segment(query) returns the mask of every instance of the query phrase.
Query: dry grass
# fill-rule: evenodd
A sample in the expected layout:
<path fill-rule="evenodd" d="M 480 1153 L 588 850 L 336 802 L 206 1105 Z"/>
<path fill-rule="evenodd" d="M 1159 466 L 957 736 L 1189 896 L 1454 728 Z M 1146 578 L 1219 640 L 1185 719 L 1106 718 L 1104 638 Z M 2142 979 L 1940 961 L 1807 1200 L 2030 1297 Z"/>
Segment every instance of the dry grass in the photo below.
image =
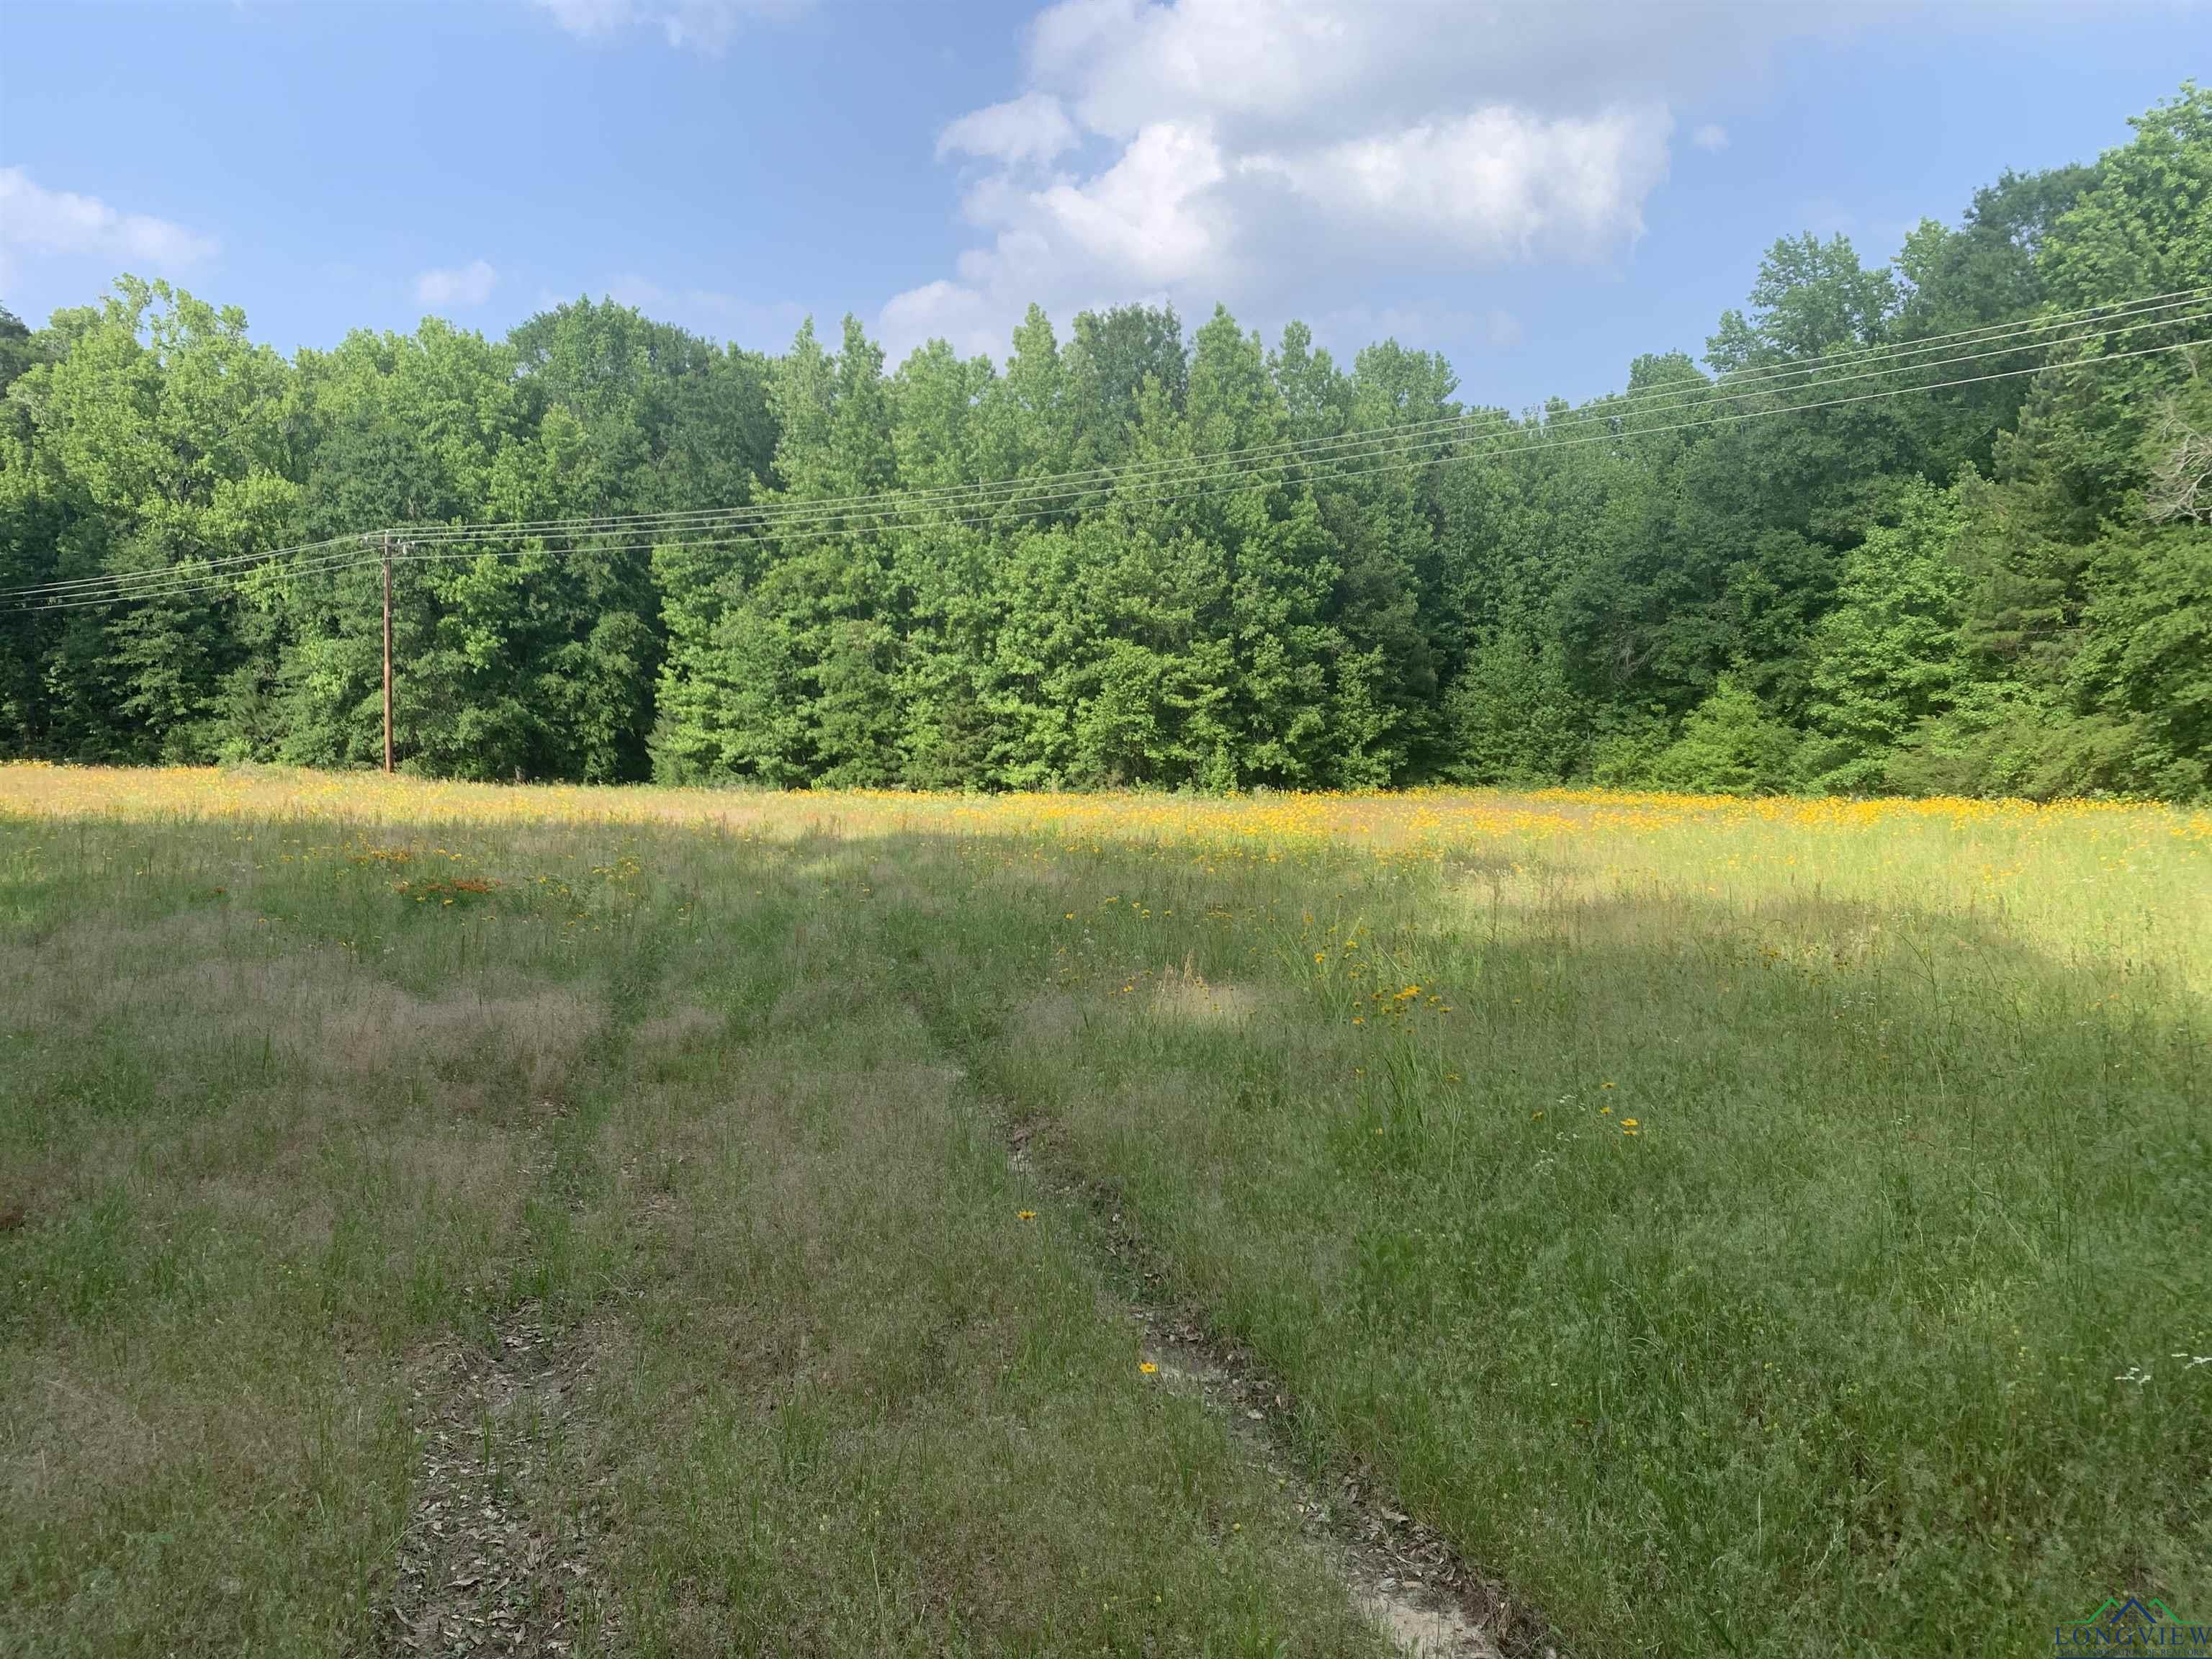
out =
<path fill-rule="evenodd" d="M 1 1165 L 31 1176 L 25 1224 L 2 1236 L 0 1472 L 20 1502 L 0 1523 L 0 1647 L 10 1652 L 503 1650 L 507 1637 L 581 1651 L 1084 1651 L 1136 1640 L 1176 1650 L 1352 1652 L 1373 1643 L 1349 1597 L 1206 1415 L 1150 1389 L 1077 1242 L 1021 1222 L 992 1126 L 950 1059 L 907 1010 L 871 919 L 819 902 L 850 872 L 833 846 L 613 845 L 591 829 L 483 834 L 262 822 L 0 828 L 5 981 L 29 988 L 0 1021 Z M 498 873 L 496 889 L 424 888 L 434 863 Z"/>
<path fill-rule="evenodd" d="M 596 1651 L 1342 1653 L 1378 1645 L 1325 1551 L 1214 1408 L 1147 1376 L 1090 1203 L 1141 1240 L 1156 1293 L 1283 1382 L 1267 1444 L 1320 1486 L 1364 1468 L 1405 1513 L 1543 1610 L 1571 1652 L 2039 1652 L 2049 1624 L 2131 1589 L 2186 1611 L 2212 1601 L 2212 1364 L 2205 1109 L 2212 1012 L 2212 817 L 2109 805 L 1750 803 L 1600 796 L 992 799 L 484 788 L 291 774 L 129 774 L 0 768 L 0 1650 L 42 1654 L 385 1650 L 436 1612 Z M 498 1506 L 480 1584 L 433 1592 L 426 1502 Z"/>
<path fill-rule="evenodd" d="M 1187 960 L 1182 967 L 1164 969 L 1158 975 L 1151 998 L 1154 1017 L 1165 1020 L 1212 1027 L 1243 1025 L 1256 1018 L 1263 1007 L 1260 993 L 1246 986 L 1210 983 L 1193 969 Z"/>

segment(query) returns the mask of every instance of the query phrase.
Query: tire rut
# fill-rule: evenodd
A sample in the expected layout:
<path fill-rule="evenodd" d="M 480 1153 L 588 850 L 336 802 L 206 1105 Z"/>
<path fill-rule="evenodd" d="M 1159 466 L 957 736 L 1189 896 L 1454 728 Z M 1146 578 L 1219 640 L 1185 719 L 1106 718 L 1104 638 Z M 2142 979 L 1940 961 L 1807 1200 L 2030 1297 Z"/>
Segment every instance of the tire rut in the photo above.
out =
<path fill-rule="evenodd" d="M 1085 1219 L 1121 1315 L 1139 1328 L 1142 1358 L 1173 1388 L 1194 1395 L 1219 1419 L 1249 1461 L 1264 1471 L 1295 1512 L 1299 1529 L 1331 1559 L 1354 1601 L 1408 1659 L 1565 1659 L 1547 1620 L 1462 1560 L 1443 1535 L 1396 1507 L 1370 1472 L 1350 1466 L 1332 1467 L 1320 1480 L 1305 1475 L 1292 1439 L 1296 1399 L 1247 1347 L 1222 1337 L 1198 1309 L 1173 1297 L 1171 1264 L 1144 1242 L 1118 1194 L 1060 1165 L 1039 1124 L 977 1079 L 972 1061 L 988 1035 L 977 1029 L 953 1030 L 909 990 L 901 995 L 936 1047 L 957 1065 L 969 1096 L 1000 1129 L 1011 1168 L 1028 1175 Z M 914 951 L 893 950 L 895 960 L 916 966 Z"/>

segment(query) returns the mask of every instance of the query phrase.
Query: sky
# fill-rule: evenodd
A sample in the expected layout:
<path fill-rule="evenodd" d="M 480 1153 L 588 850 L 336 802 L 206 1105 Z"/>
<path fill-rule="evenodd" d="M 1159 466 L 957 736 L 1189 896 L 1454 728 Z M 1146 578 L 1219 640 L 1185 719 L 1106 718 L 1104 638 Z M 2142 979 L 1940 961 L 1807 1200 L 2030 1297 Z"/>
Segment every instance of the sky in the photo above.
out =
<path fill-rule="evenodd" d="M 898 359 L 930 337 L 1001 358 L 1028 304 L 1042 303 L 1061 331 L 1081 308 L 1170 300 L 1192 329 L 1221 303 L 1271 340 L 1294 318 L 1343 358 L 1379 337 L 1445 353 L 1468 401 L 1516 408 L 1618 388 L 1640 352 L 1701 349 L 1723 307 L 1741 304 L 1775 237 L 1845 234 L 1869 263 L 1887 260 L 1920 217 L 1953 220 L 1998 174 L 2087 159 L 2128 137 L 2127 120 L 2212 68 L 2212 3 L 1725 0 L 1490 3 L 1483 0 L 985 0 L 959 5 L 901 0 L 174 0 L 154 5 L 9 0 L 0 53 L 0 302 L 34 325 L 131 270 L 246 310 L 253 335 L 286 350 L 332 345 L 354 326 L 408 330 L 430 313 L 493 334 L 565 298 L 607 295 L 723 341 L 778 350 L 808 314 L 830 331 L 850 312 Z"/>

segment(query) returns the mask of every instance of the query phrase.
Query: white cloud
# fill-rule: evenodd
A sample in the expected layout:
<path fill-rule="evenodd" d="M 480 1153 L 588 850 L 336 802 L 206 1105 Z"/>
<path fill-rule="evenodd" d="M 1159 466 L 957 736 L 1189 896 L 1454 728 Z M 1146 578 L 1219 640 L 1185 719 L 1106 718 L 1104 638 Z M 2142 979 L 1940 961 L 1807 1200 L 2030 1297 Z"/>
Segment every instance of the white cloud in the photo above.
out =
<path fill-rule="evenodd" d="M 1221 299 L 1254 319 L 1398 307 L 1479 319 L 1485 307 L 1442 289 L 1485 268 L 1544 259 L 1603 264 L 1626 258 L 1643 231 L 1647 203 L 1668 176 L 1675 106 L 1717 84 L 1754 78 L 1780 38 L 1858 27 L 1848 9 L 1738 0 L 1535 6 L 1498 0 L 1063 0 L 1035 20 L 1018 94 L 959 118 L 939 134 L 938 155 L 982 161 L 984 173 L 962 180 L 961 216 L 986 233 L 943 275 L 891 299 L 878 324 L 894 356 L 939 332 L 964 348 L 1004 351 L 1012 326 L 1033 300 L 1062 320 L 1085 306 L 1168 298 L 1197 316 Z"/>
<path fill-rule="evenodd" d="M 1496 106 L 1450 121 L 1362 137 L 1309 152 L 1252 156 L 1243 164 L 1250 172 L 1279 175 L 1304 201 L 1340 223 L 1356 224 L 1371 237 L 1413 236 L 1480 259 L 1526 258 L 1545 252 L 1590 259 L 1641 234 L 1643 199 L 1666 175 L 1669 118 L 1663 108 L 1612 110 L 1593 117 L 1547 120 Z"/>
<path fill-rule="evenodd" d="M 747 20 L 776 18 L 804 9 L 810 0 L 535 0 L 563 30 L 586 40 L 607 37 L 641 23 L 657 27 L 671 47 L 695 49 L 708 56 L 720 56 Z"/>
<path fill-rule="evenodd" d="M 1079 135 L 1057 98 L 1048 94 L 1035 93 L 970 112 L 950 124 L 939 135 L 937 148 L 939 158 L 958 153 L 1008 162 L 1048 161 L 1077 143 Z"/>
<path fill-rule="evenodd" d="M 488 262 L 479 258 L 465 267 L 427 270 L 416 280 L 417 302 L 433 311 L 465 309 L 482 305 L 489 296 L 497 281 L 496 270 Z"/>
<path fill-rule="evenodd" d="M 120 212 L 96 197 L 41 187 L 21 167 L 0 168 L 0 279 L 11 279 L 18 262 L 25 257 L 74 256 L 131 263 L 160 272 L 188 267 L 212 258 L 219 250 L 216 240 L 167 220 L 143 214 Z"/>
<path fill-rule="evenodd" d="M 881 310 L 877 330 L 895 363 L 917 345 L 933 338 L 944 338 L 963 355 L 1002 356 L 1006 349 L 1009 331 L 1005 323 L 1000 299 L 980 288 L 939 279 L 895 295 Z"/>
<path fill-rule="evenodd" d="M 1065 317 L 1077 304 L 1133 299 L 1165 300 L 1197 272 L 1223 277 L 1234 259 L 1234 206 L 1216 190 L 1228 179 L 1227 165 L 1206 126 L 1161 122 L 1140 131 L 1112 164 L 1091 178 L 1060 176 L 1027 181 L 1002 174 L 966 198 L 967 217 L 998 231 L 990 246 L 965 250 L 957 260 L 957 280 L 938 279 L 893 297 L 880 314 L 878 330 L 894 362 L 928 338 L 942 335 L 961 350 L 1003 354 L 1011 328 L 1033 298 Z M 1086 284 L 1085 300 L 1071 301 L 1072 283 Z"/>
<path fill-rule="evenodd" d="M 1357 131 L 1405 126 L 1500 102 L 1552 114 L 1666 99 L 1697 88 L 1735 83 L 1759 71 L 1775 42 L 1792 35 L 1849 31 L 1876 6 L 1818 8 L 1789 0 L 1680 0 L 1664 6 L 1624 0 L 1533 5 L 1516 0 L 1064 0 L 1037 18 L 1029 44 L 1030 83 L 1064 94 L 1085 129 L 1121 137 L 1154 120 L 1211 114 L 1231 149 L 1273 143 L 1319 125 Z"/>
<path fill-rule="evenodd" d="M 1228 176 L 1222 154 L 1206 125 L 1160 122 L 1139 130 L 1115 164 L 1085 183 L 1058 182 L 1030 199 L 1044 223 L 1095 265 L 1115 268 L 1146 288 L 1174 283 L 1196 270 L 1215 269 L 1231 256 L 1227 218 L 1211 192 Z"/>
<path fill-rule="evenodd" d="M 1725 127 L 1717 124 L 1709 123 L 1698 126 L 1692 135 L 1692 142 L 1697 148 L 1709 151 L 1718 151 L 1726 148 L 1729 143 L 1729 135 Z"/>

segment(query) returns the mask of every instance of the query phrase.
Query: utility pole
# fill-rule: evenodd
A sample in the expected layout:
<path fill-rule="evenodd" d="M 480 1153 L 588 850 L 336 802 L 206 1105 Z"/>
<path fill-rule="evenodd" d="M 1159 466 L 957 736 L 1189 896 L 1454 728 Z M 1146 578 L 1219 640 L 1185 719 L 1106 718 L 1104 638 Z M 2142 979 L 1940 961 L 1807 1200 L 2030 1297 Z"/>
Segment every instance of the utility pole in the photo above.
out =
<path fill-rule="evenodd" d="M 392 583 L 391 538 L 387 532 L 382 538 L 382 639 L 384 772 L 389 775 L 394 771 Z"/>

